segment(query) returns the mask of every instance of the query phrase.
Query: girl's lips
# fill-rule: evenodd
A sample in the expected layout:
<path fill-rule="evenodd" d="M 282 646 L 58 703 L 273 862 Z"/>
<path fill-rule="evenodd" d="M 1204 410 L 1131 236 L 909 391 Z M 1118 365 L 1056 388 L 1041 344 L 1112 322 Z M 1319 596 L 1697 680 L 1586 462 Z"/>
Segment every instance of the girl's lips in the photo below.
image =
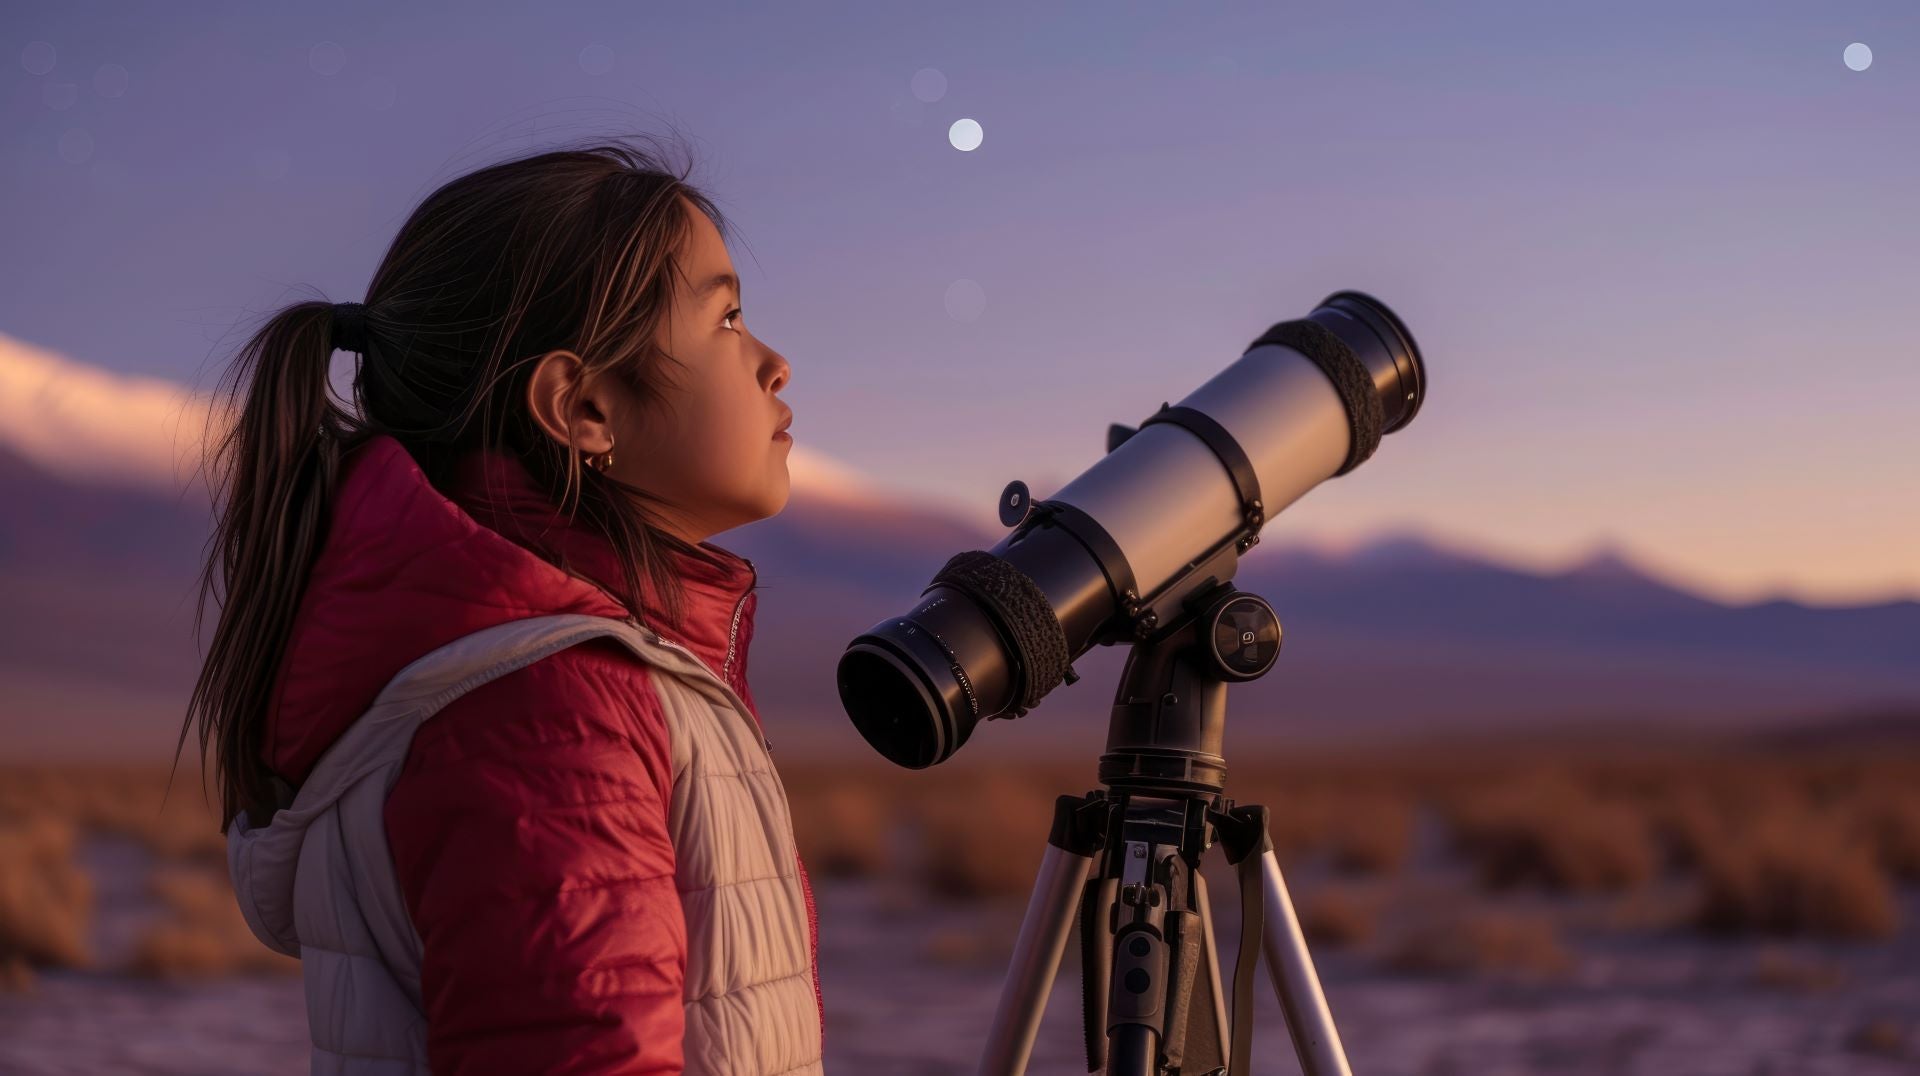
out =
<path fill-rule="evenodd" d="M 790 442 L 793 440 L 792 436 L 788 431 L 778 431 L 773 435 L 773 439 L 777 442 Z"/>

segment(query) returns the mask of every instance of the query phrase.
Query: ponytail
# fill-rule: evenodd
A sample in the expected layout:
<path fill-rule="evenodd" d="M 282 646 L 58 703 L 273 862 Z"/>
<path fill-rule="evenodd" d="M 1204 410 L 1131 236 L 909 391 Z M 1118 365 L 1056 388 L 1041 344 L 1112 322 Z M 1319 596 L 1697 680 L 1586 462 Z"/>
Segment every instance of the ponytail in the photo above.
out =
<path fill-rule="evenodd" d="M 308 573 L 323 539 L 342 455 L 362 433 L 357 419 L 334 402 L 328 372 L 334 347 L 332 305 L 306 300 L 275 314 L 244 346 L 229 371 L 228 408 L 212 408 L 210 421 L 230 420 L 225 432 L 204 442 L 211 447 L 206 464 L 215 494 L 217 518 L 203 572 L 195 618 L 196 639 L 218 565 L 224 596 L 212 642 L 191 697 L 179 744 L 183 747 L 196 714 L 202 760 L 212 745 L 216 779 L 221 789 L 222 833 L 241 808 L 259 819 L 276 800 L 261 741 L 277 673 Z M 244 382 L 245 401 L 235 407 Z"/>

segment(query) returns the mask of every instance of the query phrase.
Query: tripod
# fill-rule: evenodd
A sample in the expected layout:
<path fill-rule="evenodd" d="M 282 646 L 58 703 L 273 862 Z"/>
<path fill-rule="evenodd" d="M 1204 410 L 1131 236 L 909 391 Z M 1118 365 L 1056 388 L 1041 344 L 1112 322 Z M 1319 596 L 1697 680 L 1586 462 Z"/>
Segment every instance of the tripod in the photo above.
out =
<path fill-rule="evenodd" d="M 1120 1076 L 1250 1076 L 1253 965 L 1262 947 L 1302 1070 L 1309 1076 L 1349 1076 L 1349 1068 L 1270 841 L 1265 806 L 1236 805 L 1223 795 L 1226 766 L 1222 752 L 1227 684 L 1255 680 L 1272 666 L 1280 646 L 1280 622 L 1264 599 L 1219 582 L 1196 595 L 1166 630 L 1134 644 L 1121 677 L 1098 778 L 1106 788 L 1058 798 L 1050 834 L 978 1071 L 983 1076 L 1023 1075 L 1076 913 L 1080 926 L 1084 1025 L 1088 1071 Z M 1237 871 L 1242 903 L 1242 927 L 1233 985 L 1231 1024 L 1225 1007 L 1202 859 L 1217 837 Z"/>

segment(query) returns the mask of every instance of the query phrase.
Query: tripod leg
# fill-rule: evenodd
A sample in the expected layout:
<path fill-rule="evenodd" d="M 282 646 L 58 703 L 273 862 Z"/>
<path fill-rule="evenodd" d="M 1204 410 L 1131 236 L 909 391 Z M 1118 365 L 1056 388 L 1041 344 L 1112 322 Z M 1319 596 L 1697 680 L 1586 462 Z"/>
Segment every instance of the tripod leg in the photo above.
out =
<path fill-rule="evenodd" d="M 1093 857 L 1076 854 L 1049 843 L 1015 945 L 999 1003 L 977 1072 L 982 1076 L 1023 1076 L 1048 998 L 1059 967 Z"/>
<path fill-rule="evenodd" d="M 1327 1004 L 1275 854 L 1270 848 L 1262 854 L 1263 891 L 1265 911 L 1264 956 L 1303 1071 L 1307 1076 L 1351 1076 L 1344 1050 Z"/>

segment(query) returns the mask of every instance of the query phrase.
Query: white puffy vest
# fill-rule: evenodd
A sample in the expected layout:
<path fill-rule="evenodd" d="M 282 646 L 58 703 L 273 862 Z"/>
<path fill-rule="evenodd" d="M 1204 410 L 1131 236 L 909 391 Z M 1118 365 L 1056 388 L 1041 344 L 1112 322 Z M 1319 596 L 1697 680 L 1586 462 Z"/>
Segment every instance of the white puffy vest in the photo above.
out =
<path fill-rule="evenodd" d="M 302 960 L 315 1074 L 412 1074 L 429 1072 L 420 985 L 422 944 L 408 914 L 385 837 L 384 804 L 418 726 L 457 696 L 590 637 L 614 636 L 648 664 L 668 726 L 673 778 L 669 823 L 688 938 L 684 1041 L 685 1073 L 739 1076 L 805 1076 L 823 1071 L 809 926 L 785 793 L 748 705 L 695 655 L 637 622 L 567 613 L 512 621 L 462 637 L 419 658 L 398 673 L 366 712 L 321 756 L 292 802 L 255 829 L 243 810 L 228 828 L 228 858 L 237 898 L 251 930 L 269 947 Z"/>

